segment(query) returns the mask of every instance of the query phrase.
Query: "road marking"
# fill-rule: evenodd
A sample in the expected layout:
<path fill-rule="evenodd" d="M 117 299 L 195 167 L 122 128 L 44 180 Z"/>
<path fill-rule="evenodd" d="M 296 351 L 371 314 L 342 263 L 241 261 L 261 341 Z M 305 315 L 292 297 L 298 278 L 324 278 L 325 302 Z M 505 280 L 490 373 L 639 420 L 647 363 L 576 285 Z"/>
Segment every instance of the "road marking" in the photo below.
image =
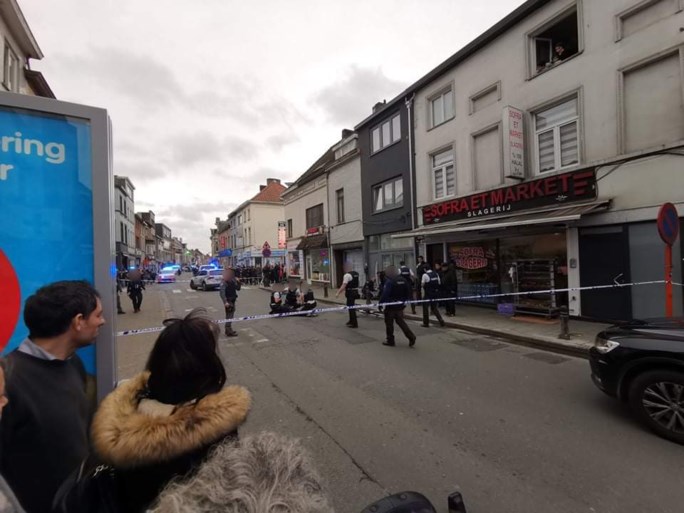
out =
<path fill-rule="evenodd" d="M 262 343 L 267 342 L 270 340 L 265 338 L 263 339 L 261 339 L 254 342 L 255 343 Z"/>
<path fill-rule="evenodd" d="M 193 289 L 189 288 L 185 290 L 188 292 L 193 292 Z"/>
<path fill-rule="evenodd" d="M 189 308 L 184 310 L 186 312 L 190 312 L 194 309 Z"/>
<path fill-rule="evenodd" d="M 173 289 L 173 293 L 178 294 L 182 293 L 183 292 L 179 289 Z"/>
<path fill-rule="evenodd" d="M 207 310 L 212 312 L 216 312 L 218 310 L 214 307 L 210 306 L 206 308 L 208 309 Z"/>

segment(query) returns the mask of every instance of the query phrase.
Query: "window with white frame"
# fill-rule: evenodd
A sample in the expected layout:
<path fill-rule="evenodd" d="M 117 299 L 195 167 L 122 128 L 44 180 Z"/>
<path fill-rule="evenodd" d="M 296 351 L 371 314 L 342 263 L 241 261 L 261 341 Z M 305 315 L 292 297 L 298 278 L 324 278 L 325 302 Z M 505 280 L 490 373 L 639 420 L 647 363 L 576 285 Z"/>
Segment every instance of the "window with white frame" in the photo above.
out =
<path fill-rule="evenodd" d="M 537 74 L 552 68 L 578 53 L 581 48 L 578 13 L 577 6 L 575 5 L 539 30 L 529 35 L 532 68 L 531 75 Z"/>
<path fill-rule="evenodd" d="M 345 223 L 345 216 L 344 193 L 344 189 L 342 188 L 336 191 L 336 197 L 337 219 L 337 224 L 341 224 Z"/>
<path fill-rule="evenodd" d="M 375 186 L 372 188 L 373 196 L 373 212 L 379 212 L 403 206 L 403 178 L 399 177 Z"/>
<path fill-rule="evenodd" d="M 400 114 L 398 113 L 371 130 L 371 134 L 372 152 L 374 153 L 398 141 L 401 137 L 401 131 Z"/>
<path fill-rule="evenodd" d="M 448 89 L 435 96 L 430 99 L 430 128 L 434 127 L 453 119 L 455 115 L 454 110 L 454 99 L 453 90 L 450 86 Z"/>
<path fill-rule="evenodd" d="M 434 199 L 439 199 L 455 195 L 456 191 L 455 168 L 454 169 L 453 149 L 450 148 L 441 152 L 431 156 L 431 161 L 433 188 Z"/>
<path fill-rule="evenodd" d="M 7 41 L 5 39 L 4 50 L 3 75 L 3 85 L 8 91 L 15 92 L 19 92 L 19 59 Z"/>
<path fill-rule="evenodd" d="M 535 136 L 537 167 L 539 173 L 554 171 L 575 165 L 579 163 L 579 122 L 578 99 L 576 97 L 534 114 Z"/>

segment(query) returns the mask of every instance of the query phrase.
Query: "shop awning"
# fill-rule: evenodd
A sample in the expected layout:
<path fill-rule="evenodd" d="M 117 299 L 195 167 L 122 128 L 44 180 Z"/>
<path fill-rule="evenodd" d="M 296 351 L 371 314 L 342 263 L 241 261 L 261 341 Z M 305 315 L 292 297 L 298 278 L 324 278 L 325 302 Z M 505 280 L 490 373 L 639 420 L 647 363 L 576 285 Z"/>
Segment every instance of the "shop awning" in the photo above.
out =
<path fill-rule="evenodd" d="M 600 210 L 608 209 L 611 200 L 565 207 L 525 213 L 514 215 L 483 219 L 470 219 L 462 221 L 427 226 L 409 232 L 392 235 L 392 238 L 402 238 L 420 236 L 436 235 L 457 232 L 480 231 L 485 230 L 500 229 L 513 226 L 526 226 L 548 224 L 565 223 L 579 220 L 584 215 Z"/>
<path fill-rule="evenodd" d="M 326 233 L 303 238 L 296 249 L 301 250 L 320 249 L 328 247 L 328 242 Z"/>

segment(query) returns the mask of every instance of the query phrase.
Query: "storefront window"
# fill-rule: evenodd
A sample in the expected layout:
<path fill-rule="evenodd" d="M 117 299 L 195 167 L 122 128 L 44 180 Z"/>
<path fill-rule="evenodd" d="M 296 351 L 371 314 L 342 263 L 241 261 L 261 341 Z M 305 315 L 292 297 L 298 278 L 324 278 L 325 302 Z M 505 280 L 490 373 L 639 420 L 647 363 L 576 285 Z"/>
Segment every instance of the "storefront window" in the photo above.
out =
<path fill-rule="evenodd" d="M 470 243 L 449 244 L 448 249 L 449 260 L 453 262 L 457 271 L 458 297 L 473 297 L 467 301 L 492 304 L 498 303 L 497 298 L 477 298 L 472 296 L 499 294 L 499 278 L 496 240 L 492 241 L 481 241 Z"/>
<path fill-rule="evenodd" d="M 330 281 L 330 257 L 328 249 L 312 250 L 311 253 L 311 279 L 315 281 Z"/>

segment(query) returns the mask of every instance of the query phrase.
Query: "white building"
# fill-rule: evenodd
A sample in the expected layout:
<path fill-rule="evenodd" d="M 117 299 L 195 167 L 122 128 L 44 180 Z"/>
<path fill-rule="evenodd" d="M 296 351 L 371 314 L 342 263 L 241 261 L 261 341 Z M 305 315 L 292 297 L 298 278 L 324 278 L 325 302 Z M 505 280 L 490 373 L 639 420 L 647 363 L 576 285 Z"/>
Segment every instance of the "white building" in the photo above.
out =
<path fill-rule="evenodd" d="M 460 296 L 572 286 L 586 286 L 663 279 L 664 244 L 659 239 L 655 221 L 660 205 L 672 201 L 684 215 L 684 73 L 683 6 L 680 0 L 530 0 L 409 88 L 399 101 L 412 96 L 418 228 L 411 233 L 422 238 L 421 250 L 431 260 L 451 260 L 457 264 Z M 603 319 L 662 316 L 665 310 L 663 286 L 572 292 L 567 298 L 544 296 L 515 300 L 520 309 L 551 310 L 567 300 L 571 314 Z M 682 282 L 682 236 L 674 249 L 674 281 Z M 682 291 L 675 289 L 675 310 L 682 314 Z"/>
<path fill-rule="evenodd" d="M 334 160 L 327 168 L 327 176 L 329 235 L 329 239 L 332 255 L 332 285 L 338 288 L 341 284 L 345 262 L 350 263 L 355 270 L 363 277 L 364 265 L 364 260 L 361 187 L 361 168 L 357 141 L 358 135 L 352 131 L 344 130 L 340 141 L 332 148 Z"/>
<path fill-rule="evenodd" d="M 285 188 L 279 179 L 268 178 L 266 185 L 260 186 L 260 192 L 229 214 L 229 220 L 231 224 L 232 256 L 234 265 L 261 267 L 267 263 L 285 263 L 285 249 L 278 249 L 278 223 L 283 221 L 284 217 L 283 205 L 281 195 Z"/>
<path fill-rule="evenodd" d="M 2 58 L 2 66 L 0 70 L 0 91 L 5 91 L 22 94 L 42 96 L 51 98 L 55 97 L 47 82 L 41 73 L 30 68 L 30 59 L 39 60 L 43 58 L 43 54 L 28 25 L 16 0 L 2 0 L 0 4 L 0 58 Z"/>
<path fill-rule="evenodd" d="M 130 266 L 135 265 L 136 261 L 135 226 L 134 193 L 135 189 L 132 183 L 127 177 L 115 176 L 115 230 L 116 252 L 116 262 L 119 269 L 126 269 Z"/>

